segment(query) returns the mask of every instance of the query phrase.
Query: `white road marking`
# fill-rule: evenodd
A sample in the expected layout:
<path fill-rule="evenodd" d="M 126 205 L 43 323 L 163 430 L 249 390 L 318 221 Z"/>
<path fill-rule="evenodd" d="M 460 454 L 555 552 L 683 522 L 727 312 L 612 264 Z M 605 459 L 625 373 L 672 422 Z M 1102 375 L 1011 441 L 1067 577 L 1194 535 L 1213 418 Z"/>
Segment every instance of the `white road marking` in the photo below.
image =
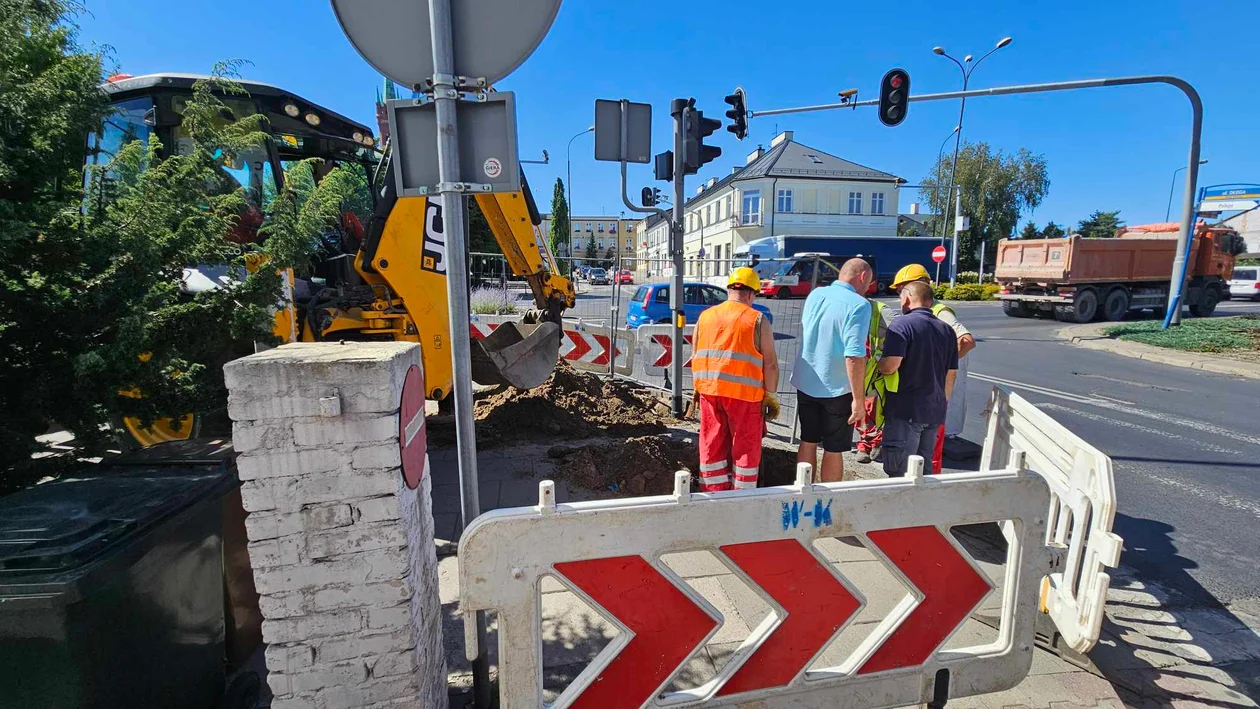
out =
<path fill-rule="evenodd" d="M 1260 518 L 1260 505 L 1233 495 L 1182 480 L 1162 476 L 1145 472 L 1144 475 L 1149 479 L 1175 488 L 1191 495 L 1212 501 L 1226 507 L 1244 512 Z"/>
<path fill-rule="evenodd" d="M 1182 441 L 1189 445 L 1205 451 L 1229 455 L 1237 454 L 1238 450 L 1233 450 L 1178 434 L 1153 428 L 1111 417 L 1092 413 L 1053 403 L 1037 403 L 1037 408 L 1048 411 L 1059 411 L 1107 425 L 1114 425 L 1145 433 L 1162 438 Z"/>
<path fill-rule="evenodd" d="M 1210 433 L 1225 439 L 1260 447 L 1260 438 L 1222 427 L 1203 420 L 1190 421 L 1184 418 L 1140 408 L 1131 402 L 1100 396 L 1083 396 L 1055 389 L 1033 385 L 969 371 L 969 376 L 987 382 L 1035 392 L 1052 397 L 1141 417 L 1167 424 L 1177 428 L 1190 427 L 1198 431 Z"/>

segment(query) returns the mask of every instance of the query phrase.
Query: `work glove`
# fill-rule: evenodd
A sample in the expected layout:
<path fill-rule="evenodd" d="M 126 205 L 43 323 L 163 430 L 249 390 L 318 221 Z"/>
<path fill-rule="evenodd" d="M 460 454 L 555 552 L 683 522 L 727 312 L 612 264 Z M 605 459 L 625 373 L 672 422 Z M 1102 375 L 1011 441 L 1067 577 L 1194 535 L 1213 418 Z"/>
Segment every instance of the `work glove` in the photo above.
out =
<path fill-rule="evenodd" d="M 767 421 L 776 420 L 780 414 L 780 405 L 776 396 L 771 393 L 765 393 L 763 400 L 763 415 Z"/>

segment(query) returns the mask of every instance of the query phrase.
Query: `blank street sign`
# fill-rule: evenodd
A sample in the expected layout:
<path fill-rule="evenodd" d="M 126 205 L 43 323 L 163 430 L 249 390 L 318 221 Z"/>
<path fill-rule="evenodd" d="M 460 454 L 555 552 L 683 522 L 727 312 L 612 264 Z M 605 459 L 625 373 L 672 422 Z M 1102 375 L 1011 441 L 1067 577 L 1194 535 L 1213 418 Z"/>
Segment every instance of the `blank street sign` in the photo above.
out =
<path fill-rule="evenodd" d="M 621 126 L 621 101 L 611 100 L 596 100 L 595 113 L 595 159 L 603 161 L 646 163 L 651 162 L 651 104 L 627 102 L 627 132 L 626 153 L 622 155 Z"/>
<path fill-rule="evenodd" d="M 513 92 L 495 92 L 487 95 L 486 102 L 457 101 L 457 113 L 459 145 L 459 182 L 490 185 L 492 192 L 520 192 L 520 174 L 516 138 L 516 118 Z M 399 196 L 417 196 L 426 194 L 438 185 L 439 181 L 435 106 L 431 103 L 418 103 L 412 99 L 399 99 L 388 102 L 389 120 L 393 131 L 395 176 Z"/>

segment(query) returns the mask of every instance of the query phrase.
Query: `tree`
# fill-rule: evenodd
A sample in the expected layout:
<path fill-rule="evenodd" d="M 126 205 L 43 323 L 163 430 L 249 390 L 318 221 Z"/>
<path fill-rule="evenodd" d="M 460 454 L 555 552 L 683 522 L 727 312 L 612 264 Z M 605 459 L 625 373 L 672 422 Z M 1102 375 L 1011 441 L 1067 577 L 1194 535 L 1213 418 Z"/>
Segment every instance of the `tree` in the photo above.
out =
<path fill-rule="evenodd" d="M 1052 221 L 1049 221 L 1041 231 L 1040 238 L 1045 239 L 1063 238 L 1065 235 L 1065 231 Z"/>
<path fill-rule="evenodd" d="M 1041 238 L 1041 234 L 1037 228 L 1035 223 L 1029 220 L 1026 224 L 1019 237 L 1021 239 L 1036 239 Z"/>
<path fill-rule="evenodd" d="M 605 260 L 609 261 L 610 264 L 615 263 L 616 255 L 616 250 L 615 246 L 610 246 L 607 250 L 604 256 Z"/>
<path fill-rule="evenodd" d="M 592 261 L 597 258 L 595 238 L 593 232 L 588 236 L 588 240 L 584 250 L 584 258 L 588 261 Z"/>
<path fill-rule="evenodd" d="M 1050 186 L 1045 158 L 1022 148 L 1012 154 L 993 149 L 986 143 L 964 143 L 958 155 L 958 182 L 962 195 L 962 214 L 970 217 L 971 227 L 960 235 L 961 241 L 958 253 L 960 270 L 972 270 L 976 268 L 979 241 L 995 243 L 1013 233 L 1022 212 L 1038 207 L 1048 192 Z M 920 182 L 922 199 L 931 207 L 930 211 L 944 215 L 945 224 L 953 224 L 954 199 L 950 192 L 952 157 L 941 156 L 941 164 L 933 166 Z M 941 177 L 938 185 L 938 169 Z"/>
<path fill-rule="evenodd" d="M 1087 238 L 1114 238 L 1119 229 L 1124 226 L 1124 222 L 1118 218 L 1119 210 L 1107 212 L 1096 210 L 1086 219 L 1079 222 L 1078 233 Z"/>
<path fill-rule="evenodd" d="M 572 227 L 570 223 L 569 208 L 562 179 L 557 178 L 553 190 L 553 196 L 551 206 L 551 219 L 548 238 L 553 254 L 568 253 L 569 236 L 572 232 Z M 557 258 L 557 265 L 562 274 L 569 274 L 569 260 Z"/>
<path fill-rule="evenodd" d="M 502 250 L 490 227 L 486 218 L 475 197 L 467 197 L 466 206 L 468 218 L 468 252 L 473 253 L 484 253 L 501 254 Z"/>

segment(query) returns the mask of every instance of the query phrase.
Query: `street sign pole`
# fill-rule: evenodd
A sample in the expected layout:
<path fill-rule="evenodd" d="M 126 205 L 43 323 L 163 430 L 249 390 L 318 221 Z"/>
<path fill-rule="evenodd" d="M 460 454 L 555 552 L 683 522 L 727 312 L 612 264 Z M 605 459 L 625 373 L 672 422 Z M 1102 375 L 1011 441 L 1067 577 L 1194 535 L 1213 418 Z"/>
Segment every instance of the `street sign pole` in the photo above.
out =
<path fill-rule="evenodd" d="M 429 0 L 429 12 L 434 72 L 432 80 L 437 127 L 437 146 L 439 177 L 437 200 L 442 209 L 442 228 L 447 241 L 447 283 L 449 304 L 451 350 L 453 361 L 453 392 L 456 420 L 457 458 L 460 484 L 462 528 L 467 529 L 480 512 L 475 427 L 473 409 L 470 332 L 464 324 L 470 320 L 466 239 L 466 218 L 463 195 L 453 187 L 460 180 L 457 108 L 460 93 L 455 85 L 454 52 L 452 42 L 451 0 Z M 476 615 L 475 648 L 467 648 L 473 675 L 474 701 L 478 708 L 489 707 L 491 702 L 485 613 L 479 611 Z"/>
<path fill-rule="evenodd" d="M 961 186 L 956 186 L 955 224 L 954 237 L 950 255 L 950 287 L 952 288 L 956 286 L 960 237 L 962 227 Z"/>

